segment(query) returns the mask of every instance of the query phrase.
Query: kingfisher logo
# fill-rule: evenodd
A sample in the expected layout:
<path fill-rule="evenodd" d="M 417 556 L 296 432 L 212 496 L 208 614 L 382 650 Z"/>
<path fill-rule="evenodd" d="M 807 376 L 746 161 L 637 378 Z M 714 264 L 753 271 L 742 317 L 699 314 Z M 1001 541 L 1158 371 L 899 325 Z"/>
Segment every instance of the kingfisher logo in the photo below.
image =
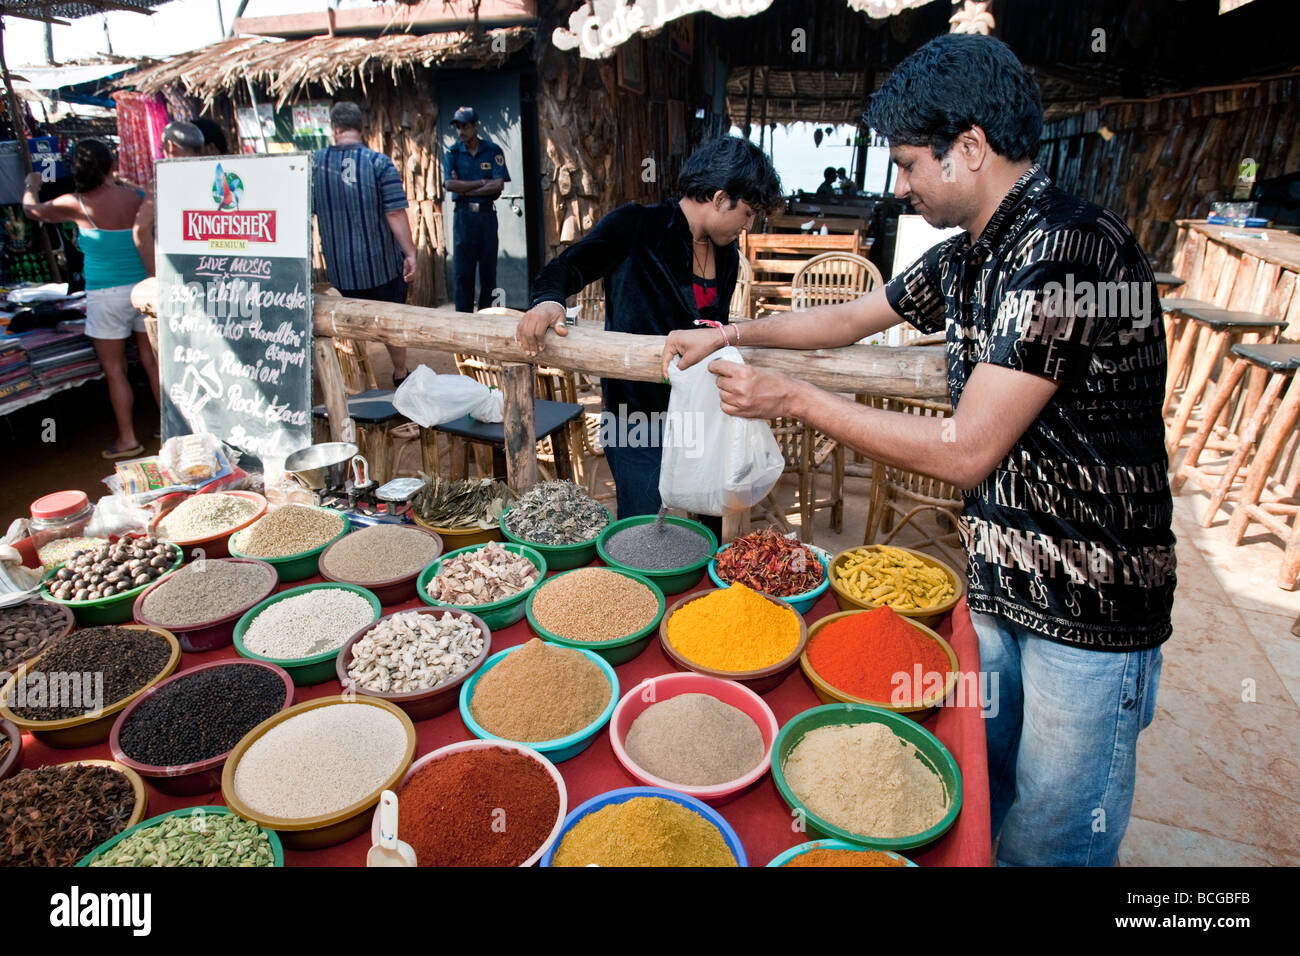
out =
<path fill-rule="evenodd" d="M 244 188 L 241 178 L 235 173 L 226 173 L 220 162 L 216 166 L 212 194 L 212 198 L 220 211 L 230 211 L 236 209 L 242 199 Z"/>
<path fill-rule="evenodd" d="M 221 163 L 217 163 L 211 193 L 217 211 L 183 210 L 182 240 L 206 242 L 210 249 L 235 250 L 247 250 L 250 243 L 274 243 L 276 239 L 276 211 L 255 211 L 239 209 L 244 193 L 244 184 L 238 174 L 225 171 Z"/>

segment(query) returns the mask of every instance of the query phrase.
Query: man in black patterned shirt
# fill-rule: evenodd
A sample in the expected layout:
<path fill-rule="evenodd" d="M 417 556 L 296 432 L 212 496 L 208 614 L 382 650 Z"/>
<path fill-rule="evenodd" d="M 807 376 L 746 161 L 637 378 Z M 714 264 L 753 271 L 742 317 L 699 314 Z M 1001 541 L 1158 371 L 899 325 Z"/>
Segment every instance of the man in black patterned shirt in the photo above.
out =
<path fill-rule="evenodd" d="M 738 329 L 743 345 L 807 349 L 843 346 L 906 320 L 925 332 L 946 330 L 951 419 L 924 418 L 868 408 L 769 370 L 714 361 L 725 412 L 746 417 L 795 416 L 876 460 L 940 478 L 965 490 L 961 532 L 968 559 L 968 598 L 984 670 L 996 678 L 996 707 L 987 715 L 992 822 L 1000 863 L 1011 865 L 1112 865 L 1132 808 L 1137 734 L 1152 720 L 1163 643 L 1169 636 L 1176 563 L 1161 406 L 1165 373 L 1163 326 L 1149 265 L 1122 219 L 1058 190 L 1031 158 L 1042 128 L 1038 87 L 1005 45 L 990 37 L 950 35 L 935 39 L 903 62 L 872 99 L 868 122 L 887 138 L 899 171 L 897 191 L 933 226 L 962 228 L 881 289 L 854 302 L 744 324 Z M 664 354 L 685 366 L 705 358 L 718 339 L 690 331 L 670 334 Z"/>

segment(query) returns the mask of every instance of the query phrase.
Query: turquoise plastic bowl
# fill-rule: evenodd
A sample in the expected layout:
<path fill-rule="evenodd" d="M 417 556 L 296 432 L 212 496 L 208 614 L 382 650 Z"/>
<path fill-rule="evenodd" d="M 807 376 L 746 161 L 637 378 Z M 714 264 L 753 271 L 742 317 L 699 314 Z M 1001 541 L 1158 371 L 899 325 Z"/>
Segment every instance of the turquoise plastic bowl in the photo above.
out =
<path fill-rule="evenodd" d="M 245 553 L 239 547 L 243 535 L 249 531 L 256 523 L 232 534 L 228 545 L 231 556 L 256 559 L 270 564 L 276 569 L 279 583 L 287 583 L 315 576 L 318 572 L 319 559 L 324 550 L 351 530 L 351 522 L 346 514 L 327 508 L 318 507 L 317 510 L 325 511 L 342 519 L 343 527 L 334 537 L 314 548 L 296 554 L 280 557 L 262 557 Z"/>
<path fill-rule="evenodd" d="M 500 518 L 500 530 L 507 541 L 532 547 L 543 556 L 550 571 L 563 571 L 577 568 L 591 563 L 596 556 L 597 536 L 587 541 L 564 545 L 547 545 L 521 538 L 510 531 L 505 522 L 511 509 L 507 509 Z M 607 525 L 613 521 L 612 513 L 602 506 L 607 518 Z"/>
<path fill-rule="evenodd" d="M 280 601 L 315 590 L 336 589 L 351 591 L 364 597 L 373 609 L 372 623 L 379 620 L 382 614 L 382 608 L 378 599 L 372 592 L 359 586 L 328 582 L 297 587 L 275 594 L 247 611 L 239 620 L 233 633 L 233 643 L 240 656 L 251 659 L 266 661 L 282 668 L 289 674 L 296 686 L 311 686 L 336 678 L 336 660 L 346 641 L 338 648 L 305 658 L 289 659 L 275 659 L 252 652 L 243 642 L 243 638 L 254 619 L 269 606 Z"/>
<path fill-rule="evenodd" d="M 706 539 L 709 544 L 705 556 L 689 565 L 677 569 L 661 570 L 647 570 L 619 562 L 610 557 L 604 547 L 611 536 L 626 528 L 656 521 L 657 515 L 639 515 L 615 521 L 604 530 L 596 541 L 597 552 L 604 563 L 610 567 L 631 572 L 644 577 L 657 587 L 665 596 L 679 593 L 687 590 L 699 582 L 718 547 L 718 541 L 712 531 L 699 522 L 670 515 L 665 517 L 663 521 L 690 529 Z"/>
<path fill-rule="evenodd" d="M 503 545 L 506 550 L 527 558 L 538 570 L 538 577 L 532 586 L 516 594 L 498 601 L 479 605 L 453 605 L 431 599 L 427 591 L 428 584 L 439 572 L 444 563 L 462 554 L 479 551 L 486 547 L 486 543 L 458 549 L 445 554 L 428 566 L 417 579 L 417 593 L 425 604 L 435 607 L 469 611 L 479 617 L 494 632 L 508 627 L 523 619 L 526 609 L 526 602 L 545 578 L 548 570 L 547 560 L 533 546 L 510 542 Z"/>
<path fill-rule="evenodd" d="M 656 797 L 676 802 L 697 813 L 718 828 L 740 867 L 748 867 L 748 861 L 739 836 L 727 821 L 715 810 L 694 797 L 667 789 L 648 787 L 631 787 L 610 791 L 590 799 L 569 813 L 565 820 L 558 837 L 544 855 L 539 865 L 546 867 L 553 866 L 554 857 L 568 832 L 578 821 L 587 815 L 610 805 L 620 804 L 636 797 Z"/>
<path fill-rule="evenodd" d="M 859 848 L 900 851 L 923 846 L 943 835 L 956 820 L 962 805 L 962 777 L 955 760 L 945 746 L 932 734 L 918 723 L 902 715 L 869 705 L 844 703 L 823 705 L 800 712 L 782 727 L 774 743 L 771 769 L 775 784 L 785 802 L 802 816 L 810 833 L 844 841 Z M 949 798 L 949 810 L 937 824 L 919 833 L 897 838 L 879 838 L 844 830 L 814 813 L 795 795 L 784 776 L 783 768 L 786 757 L 807 732 L 821 727 L 859 723 L 882 723 L 903 739 L 914 745 L 927 766 L 942 779 Z"/>
<path fill-rule="evenodd" d="M 612 666 L 598 654 L 584 648 L 575 648 L 599 666 L 611 685 L 611 697 L 606 707 L 594 722 L 576 733 L 560 738 L 544 742 L 506 741 L 512 743 L 521 743 L 543 754 L 554 763 L 566 761 L 587 749 L 609 720 L 620 698 L 619 682 Z M 471 715 L 470 704 L 478 681 L 507 655 L 516 651 L 524 645 L 518 645 L 493 655 L 460 687 L 459 708 L 463 722 L 473 735 L 483 740 L 507 740 L 489 732 L 478 724 Z"/>
<path fill-rule="evenodd" d="M 77 867 L 88 867 L 94 859 L 111 849 L 132 834 L 158 825 L 172 817 L 181 817 L 185 818 L 200 814 L 205 815 L 235 815 L 228 807 L 216 805 L 183 808 L 156 816 L 127 829 L 102 843 L 93 849 L 76 864 Z M 273 867 L 284 867 L 283 847 L 277 832 L 260 827 L 262 833 L 268 837 L 274 860 Z"/>
<path fill-rule="evenodd" d="M 772 594 L 770 596 L 788 604 L 797 612 L 805 615 L 829 586 L 829 562 L 826 556 L 818 551 L 814 550 L 823 568 L 823 579 L 820 585 L 812 590 L 799 595 L 783 596 Z M 709 563 L 707 568 L 709 577 L 717 587 L 729 587 L 728 582 L 724 582 L 717 573 L 717 556 L 726 550 L 725 546 L 718 549 L 715 556 Z"/>
<path fill-rule="evenodd" d="M 533 608 L 535 597 L 541 591 L 540 586 L 530 594 L 526 603 L 526 615 L 530 626 L 544 641 L 581 650 L 590 650 L 604 658 L 610 665 L 619 665 L 635 658 L 645 649 L 653 638 L 666 609 L 666 603 L 661 592 L 643 576 L 617 568 L 606 568 L 606 570 L 628 577 L 647 587 L 658 600 L 658 610 L 651 622 L 642 629 L 621 637 L 599 642 L 580 641 L 560 636 L 542 627 L 535 618 Z M 560 574 L 543 583 L 543 587 L 564 575 Z"/>
<path fill-rule="evenodd" d="M 836 839 L 823 839 L 805 842 L 792 847 L 778 855 L 766 864 L 767 867 L 782 867 L 798 856 L 816 849 L 862 851 L 865 847 Z M 874 851 L 884 853 L 896 860 L 902 860 L 908 868 L 919 866 L 905 857 L 891 851 Z"/>

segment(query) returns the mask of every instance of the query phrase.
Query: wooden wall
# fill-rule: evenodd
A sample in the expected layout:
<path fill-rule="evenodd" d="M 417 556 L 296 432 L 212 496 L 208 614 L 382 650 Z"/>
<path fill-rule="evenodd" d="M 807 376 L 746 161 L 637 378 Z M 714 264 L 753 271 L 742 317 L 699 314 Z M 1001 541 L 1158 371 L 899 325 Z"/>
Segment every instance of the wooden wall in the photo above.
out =
<path fill-rule="evenodd" d="M 1258 179 L 1273 178 L 1300 169 L 1300 74 L 1150 100 L 1117 102 L 1047 125 L 1039 157 L 1052 179 L 1069 192 L 1122 214 L 1156 268 L 1168 268 L 1172 261 L 1179 219 L 1205 218 L 1212 202 L 1230 199 L 1240 160 L 1252 156 L 1259 164 Z M 1099 132 L 1103 126 L 1115 134 L 1107 142 Z"/>

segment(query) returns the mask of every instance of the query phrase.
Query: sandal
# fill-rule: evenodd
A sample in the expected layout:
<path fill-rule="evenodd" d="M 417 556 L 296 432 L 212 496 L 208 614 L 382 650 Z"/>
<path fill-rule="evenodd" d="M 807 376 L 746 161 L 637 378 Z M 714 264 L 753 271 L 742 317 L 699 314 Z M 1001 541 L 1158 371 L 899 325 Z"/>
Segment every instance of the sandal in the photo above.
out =
<path fill-rule="evenodd" d="M 407 374 L 400 377 L 400 378 L 394 375 L 392 379 L 395 388 L 400 386 L 410 375 L 409 371 Z"/>
<path fill-rule="evenodd" d="M 117 451 L 114 451 L 111 446 L 101 452 L 101 457 L 106 460 L 119 460 L 128 459 L 143 454 L 144 448 L 138 443 L 131 448 Z"/>

